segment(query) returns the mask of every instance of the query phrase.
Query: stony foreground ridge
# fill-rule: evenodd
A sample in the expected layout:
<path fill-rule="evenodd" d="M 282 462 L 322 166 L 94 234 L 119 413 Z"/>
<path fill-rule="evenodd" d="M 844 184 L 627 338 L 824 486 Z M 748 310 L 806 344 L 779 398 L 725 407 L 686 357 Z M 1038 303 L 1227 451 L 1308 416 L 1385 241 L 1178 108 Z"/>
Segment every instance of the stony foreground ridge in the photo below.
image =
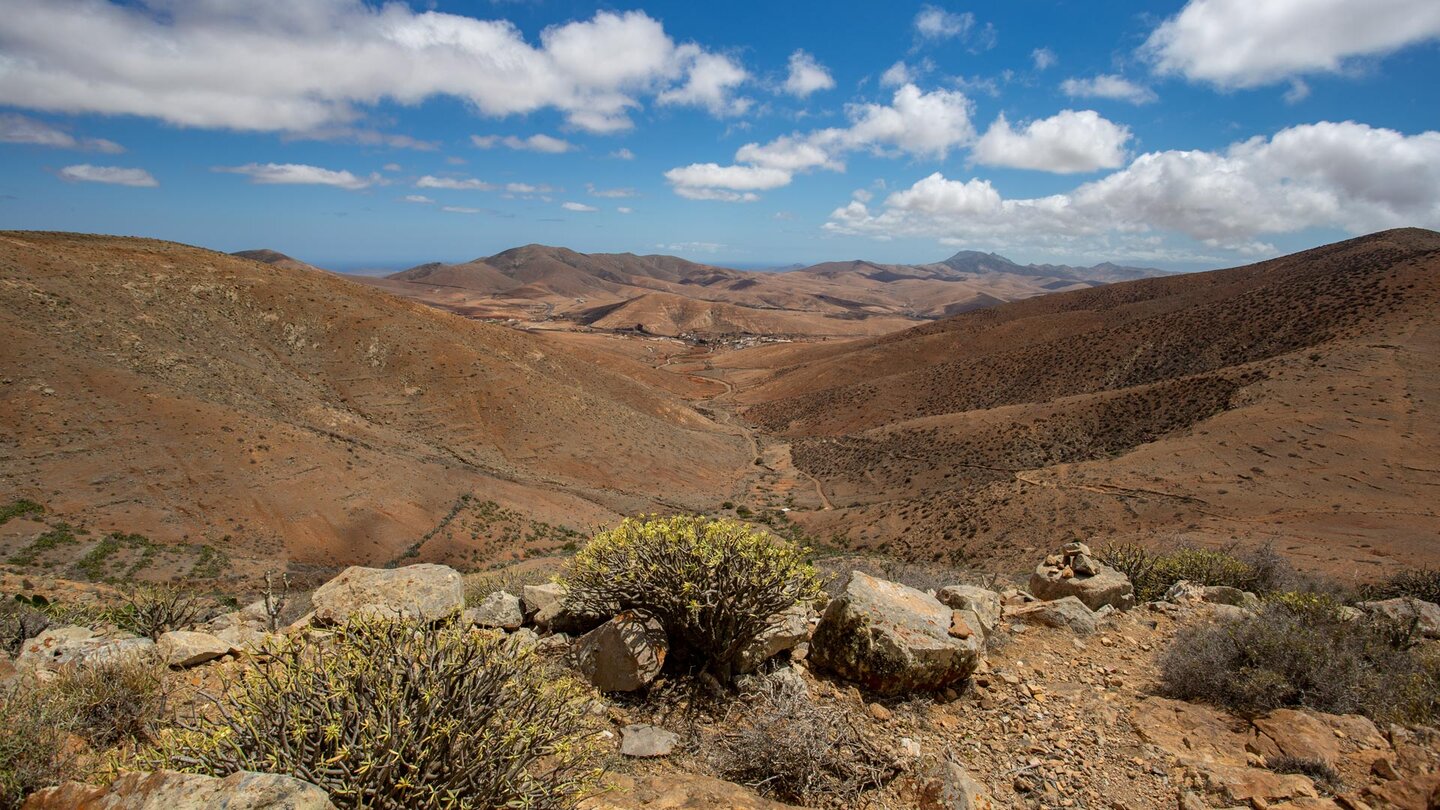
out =
<path fill-rule="evenodd" d="M 1072 544 L 1045 558 L 1031 581 L 1072 583 L 1048 601 L 1018 590 L 955 584 L 928 593 L 856 571 L 819 611 L 801 605 L 776 616 L 755 644 L 750 666 L 764 674 L 741 676 L 741 699 L 755 685 L 780 684 L 822 707 L 841 712 L 891 760 L 895 775 L 883 789 L 865 793 L 859 808 L 972 808 L 1286 808 L 1290 810 L 1434 808 L 1440 799 L 1440 730 L 1377 724 L 1364 717 L 1285 708 L 1248 717 L 1157 695 L 1158 661 L 1180 628 L 1248 614 L 1261 603 L 1238 589 L 1176 582 L 1162 600 L 1134 606 L 1126 577 L 1096 561 L 1085 544 Z M 242 671 L 283 636 L 323 643 L 328 626 L 352 616 L 463 617 L 479 633 L 503 636 L 571 665 L 596 688 L 593 706 L 608 722 L 607 743 L 614 756 L 610 791 L 583 801 L 584 810 L 739 808 L 777 810 L 785 806 L 711 774 L 704 741 L 731 732 L 726 716 L 686 720 L 673 704 L 624 698 L 623 694 L 663 688 L 667 641 L 662 627 L 640 614 L 572 616 L 565 626 L 579 635 L 554 630 L 567 599 L 561 585 L 525 586 L 519 596 L 496 590 L 468 608 L 456 573 L 442 565 L 418 565 L 388 570 L 353 568 L 321 587 L 307 602 L 314 610 L 272 633 L 259 603 L 162 636 L 158 644 L 107 628 L 53 627 L 28 642 L 13 663 L 0 664 L 5 679 L 49 678 L 65 667 L 88 667 L 119 656 L 163 659 L 175 677 L 208 684 Z M 126 774 L 107 786 L 67 785 L 33 795 L 28 810 L 71 808 L 328 808 L 324 792 L 296 780 L 254 773 L 216 778 L 160 772 Z M 1362 603 L 1357 610 L 1413 619 L 1422 637 L 1440 638 L 1440 607 L 1411 598 Z M 1267 767 L 1283 758 L 1328 763 L 1336 782 Z M 1112 594 L 1094 611 L 1077 595 Z"/>

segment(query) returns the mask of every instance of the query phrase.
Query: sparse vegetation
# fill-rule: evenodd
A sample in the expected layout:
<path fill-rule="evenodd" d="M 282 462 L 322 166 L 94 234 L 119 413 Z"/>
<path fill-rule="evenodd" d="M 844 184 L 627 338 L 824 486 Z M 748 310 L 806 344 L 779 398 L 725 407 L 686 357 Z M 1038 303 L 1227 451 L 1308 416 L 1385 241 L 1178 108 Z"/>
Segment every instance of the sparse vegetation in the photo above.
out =
<path fill-rule="evenodd" d="M 48 602 L 37 605 L 17 595 L 14 599 L 0 600 L 0 648 L 12 655 L 18 652 L 26 640 L 37 636 L 50 626 L 50 617 L 43 611 Z"/>
<path fill-rule="evenodd" d="M 614 529 L 596 535 L 575 557 L 568 581 L 572 601 L 594 612 L 637 609 L 655 616 L 664 627 L 672 647 L 671 660 L 686 660 L 727 681 L 739 650 L 765 627 L 768 617 L 800 601 L 818 598 L 822 584 L 802 550 L 735 520 L 693 516 L 651 517 L 627 519 Z"/>
<path fill-rule="evenodd" d="M 1241 553 L 1233 548 L 1216 550 L 1193 547 L 1184 547 L 1168 552 L 1153 551 L 1137 544 L 1121 544 L 1097 549 L 1097 555 L 1101 561 L 1127 575 L 1134 586 L 1136 599 L 1141 602 L 1161 599 L 1167 590 L 1178 581 L 1186 580 L 1203 585 L 1234 587 L 1259 594 L 1287 591 L 1301 585 L 1299 577 L 1287 561 L 1268 545 L 1247 553 Z"/>
<path fill-rule="evenodd" d="M 854 807 L 861 792 L 883 786 L 896 772 L 896 763 L 866 737 L 856 725 L 854 717 L 841 708 L 816 703 L 799 684 L 774 677 L 761 679 L 754 693 L 755 707 L 743 721 L 746 727 L 721 737 L 714 757 L 716 770 L 725 778 L 749 786 L 777 800 L 812 806 Z"/>
<path fill-rule="evenodd" d="M 1268 601 L 1258 615 L 1181 629 L 1160 663 L 1163 689 L 1172 697 L 1211 703 L 1242 712 L 1258 712 L 1284 707 L 1306 707 L 1333 713 L 1361 713 L 1379 721 L 1427 722 L 1440 715 L 1440 659 L 1413 646 L 1413 628 L 1402 628 L 1378 616 L 1349 620 L 1332 600 L 1312 595 L 1294 595 Z"/>
<path fill-rule="evenodd" d="M 82 667 L 63 668 L 46 689 L 61 711 L 70 719 L 73 730 L 98 750 L 126 741 L 146 744 L 153 740 L 155 726 L 165 711 L 168 696 L 164 680 L 156 664 L 134 660 L 103 661 Z"/>
<path fill-rule="evenodd" d="M 1362 589 L 1362 597 L 1367 600 L 1381 600 L 1400 597 L 1410 597 L 1433 603 L 1440 604 L 1440 568 L 1421 567 L 1399 571 L 1382 582 L 1367 586 Z"/>
<path fill-rule="evenodd" d="M 68 523 L 60 522 L 34 539 L 27 547 L 9 558 L 8 562 L 14 565 L 27 566 L 34 565 L 42 553 L 78 542 L 73 529 Z"/>
<path fill-rule="evenodd" d="M 162 585 L 146 585 L 128 589 L 124 594 L 124 604 L 114 611 L 114 620 L 118 625 L 138 634 L 154 639 L 171 630 L 182 629 L 200 620 L 203 608 L 199 598 L 194 594 L 172 586 Z"/>
<path fill-rule="evenodd" d="M 44 507 L 39 503 L 26 499 L 18 499 L 0 508 L 0 525 L 3 525 L 13 518 L 22 517 L 29 515 L 40 515 L 44 513 Z"/>
<path fill-rule="evenodd" d="M 76 750 L 68 741 L 71 725 L 70 718 L 53 702 L 32 685 L 0 687 L 0 810 L 18 810 L 27 795 L 38 789 L 63 782 L 76 776 Z"/>
<path fill-rule="evenodd" d="M 1341 777 L 1331 764 L 1320 759 L 1286 755 L 1266 759 L 1266 767 L 1273 772 L 1283 774 L 1300 774 L 1308 777 L 1321 786 L 1332 792 L 1340 788 L 1342 784 Z"/>
<path fill-rule="evenodd" d="M 338 807 L 383 810 L 428 807 L 468 810 L 497 807 L 569 808 L 597 783 L 598 776 L 582 691 L 569 679 L 552 672 L 540 657 L 506 642 L 482 637 L 455 623 L 433 630 L 401 620 L 353 620 L 321 644 L 291 643 L 259 663 L 214 708 L 186 721 L 186 729 L 166 742 L 159 756 L 169 767 L 217 775 L 246 770 L 287 774 L 325 787 Z"/>

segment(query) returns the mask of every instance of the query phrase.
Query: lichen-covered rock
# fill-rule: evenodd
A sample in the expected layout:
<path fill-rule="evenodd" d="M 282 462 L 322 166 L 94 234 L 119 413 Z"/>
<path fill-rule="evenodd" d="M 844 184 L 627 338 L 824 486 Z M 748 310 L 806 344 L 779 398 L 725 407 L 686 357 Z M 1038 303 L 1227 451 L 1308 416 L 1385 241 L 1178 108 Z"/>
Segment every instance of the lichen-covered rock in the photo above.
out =
<path fill-rule="evenodd" d="M 633 691 L 650 683 L 660 673 L 668 648 L 668 641 L 658 620 L 635 611 L 625 611 L 576 640 L 571 647 L 571 660 L 577 671 L 599 690 L 607 692 Z"/>
<path fill-rule="evenodd" d="M 736 670 L 741 673 L 753 672 L 763 662 L 808 640 L 810 636 L 809 618 L 810 610 L 807 605 L 797 604 L 770 617 L 765 629 L 741 649 L 737 659 Z"/>
<path fill-rule="evenodd" d="M 998 807 L 983 784 L 976 779 L 960 765 L 951 759 L 941 762 L 921 788 L 916 801 L 920 810 L 994 810 Z"/>
<path fill-rule="evenodd" d="M 1080 635 L 1091 635 L 1097 630 L 1097 620 L 1095 614 L 1082 602 L 1074 596 L 1068 596 L 1057 600 L 1040 602 L 1009 610 L 1006 615 L 1013 620 L 1025 623 L 1069 630 Z"/>
<path fill-rule="evenodd" d="M 103 663 L 115 663 L 153 660 L 156 656 L 156 644 L 149 639 L 130 636 L 109 636 L 99 634 L 89 628 L 74 626 L 64 626 L 48 629 L 36 637 L 25 642 L 15 661 L 17 669 L 40 669 L 53 670 L 72 665 L 83 667 Z"/>
<path fill-rule="evenodd" d="M 96 786 L 72 782 L 38 791 L 26 800 L 22 810 L 215 810 L 336 810 L 325 791 L 315 785 L 286 776 L 240 771 L 223 778 L 169 771 L 124 773 L 108 786 Z"/>
<path fill-rule="evenodd" d="M 935 595 L 938 600 L 952 609 L 972 612 L 979 620 L 986 635 L 992 632 L 998 623 L 1001 615 L 1001 595 L 995 592 L 975 586 L 960 585 L 942 587 Z"/>
<path fill-rule="evenodd" d="M 1414 623 L 1417 633 L 1426 638 L 1440 638 L 1440 605 L 1411 597 L 1400 597 L 1391 599 L 1358 603 L 1358 608 L 1368 613 L 1382 616 L 1402 624 Z"/>
<path fill-rule="evenodd" d="M 643 724 L 633 724 L 624 727 L 621 732 L 622 740 L 620 750 L 622 755 L 637 758 L 651 758 L 668 756 L 674 749 L 679 739 L 675 733 L 655 726 Z"/>
<path fill-rule="evenodd" d="M 829 604 L 812 637 L 809 660 L 819 667 L 881 694 L 940 689 L 968 677 L 979 663 L 982 641 L 977 635 L 959 639 L 951 634 L 955 611 L 927 594 L 907 586 L 853 572 L 844 591 Z"/>
<path fill-rule="evenodd" d="M 464 608 L 464 589 L 461 574 L 446 566 L 431 564 L 419 564 L 393 569 L 380 569 L 352 566 L 316 590 L 312 598 L 314 606 L 314 621 L 326 624 L 340 623 L 352 616 L 370 616 L 399 617 L 424 621 L 439 620 Z"/>
<path fill-rule="evenodd" d="M 524 624 L 524 614 L 520 598 L 503 591 L 498 591 L 488 595 L 478 606 L 465 610 L 465 617 L 474 625 L 486 628 L 499 628 L 507 630 L 516 630 Z"/>
<path fill-rule="evenodd" d="M 1100 563 L 1091 556 L 1088 547 L 1079 542 L 1066 545 L 1060 554 L 1050 556 L 1036 568 L 1029 581 L 1031 593 L 1041 600 L 1056 600 L 1071 596 L 1076 597 L 1092 611 L 1098 610 L 1105 605 L 1110 605 L 1119 610 L 1126 610 L 1134 606 L 1133 585 L 1125 574 Z"/>
<path fill-rule="evenodd" d="M 165 664 L 173 667 L 188 668 L 219 658 L 231 652 L 232 648 L 230 644 L 211 634 L 193 631 L 170 631 L 161 635 L 157 642 L 158 651 Z"/>
<path fill-rule="evenodd" d="M 794 810 L 793 806 L 765 799 L 745 787 L 706 776 L 673 772 L 645 775 L 608 774 L 607 781 L 611 789 L 579 803 L 579 810 L 720 810 Z"/>
<path fill-rule="evenodd" d="M 1254 612 L 1260 608 L 1260 599 L 1254 594 L 1237 588 L 1226 586 L 1208 586 L 1186 580 L 1181 580 L 1172 585 L 1164 595 L 1164 600 L 1177 603 L 1198 602 L 1228 605 Z"/>

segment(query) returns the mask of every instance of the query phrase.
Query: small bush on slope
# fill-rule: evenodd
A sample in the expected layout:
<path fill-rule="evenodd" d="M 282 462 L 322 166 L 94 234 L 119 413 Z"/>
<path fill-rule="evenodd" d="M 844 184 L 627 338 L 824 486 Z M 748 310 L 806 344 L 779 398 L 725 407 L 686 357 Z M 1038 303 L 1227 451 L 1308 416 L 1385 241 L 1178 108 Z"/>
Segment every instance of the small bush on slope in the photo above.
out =
<path fill-rule="evenodd" d="M 373 810 L 477 810 L 499 806 L 540 810 L 571 807 L 597 782 L 600 770 L 593 765 L 595 736 L 586 719 L 584 694 L 573 680 L 556 674 L 534 653 L 475 633 L 455 622 L 435 628 L 397 620 L 362 619 L 338 628 L 332 637 L 310 644 L 294 642 L 256 664 L 226 697 L 184 724 L 185 730 L 163 741 L 155 765 L 215 775 L 247 770 L 290 775 L 326 788 L 337 807 Z"/>
<path fill-rule="evenodd" d="M 114 610 L 114 621 L 121 627 L 154 640 L 166 632 L 185 628 L 202 620 L 203 607 L 198 596 L 175 587 L 158 585 L 149 585 L 130 589 L 124 593 L 125 604 Z"/>
<path fill-rule="evenodd" d="M 1247 554 L 1237 554 L 1232 549 L 1214 550 L 1191 547 L 1183 547 L 1171 552 L 1156 552 L 1135 544 L 1123 544 L 1100 549 L 1097 555 L 1103 563 L 1124 573 L 1132 581 L 1137 601 L 1143 602 L 1161 599 L 1169 588 L 1178 581 L 1185 580 L 1204 585 L 1233 587 L 1259 594 L 1298 589 L 1305 585 L 1289 563 L 1268 545 Z"/>
<path fill-rule="evenodd" d="M 102 749 L 126 741 L 147 743 L 153 740 L 155 726 L 164 714 L 167 701 L 167 688 L 158 665 L 132 660 L 118 660 L 81 667 L 63 668 L 57 678 L 46 686 L 46 691 L 55 701 L 58 709 L 71 719 L 74 730 L 95 748 Z"/>
<path fill-rule="evenodd" d="M 737 521 L 694 516 L 628 518 L 615 528 L 597 535 L 575 556 L 568 582 L 570 598 L 579 608 L 598 613 L 632 609 L 648 612 L 662 623 L 670 643 L 672 660 L 690 660 L 724 681 L 730 679 L 737 653 L 765 627 L 769 617 L 803 600 L 817 599 L 822 589 L 814 568 L 803 560 L 806 552 Z"/>
<path fill-rule="evenodd" d="M 716 769 L 725 779 L 750 786 L 776 800 L 811 806 L 853 807 L 862 791 L 883 786 L 896 772 L 896 764 L 862 734 L 843 708 L 816 704 L 800 685 L 772 676 L 760 680 L 753 696 L 756 702 L 743 728 L 719 739 L 714 755 Z"/>
<path fill-rule="evenodd" d="M 13 810 L 20 807 L 27 795 L 36 790 L 63 782 L 76 776 L 75 749 L 69 742 L 70 718 L 55 704 L 32 686 L 0 688 L 0 810 Z"/>
<path fill-rule="evenodd" d="M 1423 567 L 1399 571 L 1382 582 L 1362 588 L 1362 597 L 1367 600 L 1381 600 L 1399 597 L 1411 597 L 1440 605 L 1440 568 Z"/>
<path fill-rule="evenodd" d="M 1378 721 L 1428 722 L 1440 715 L 1440 660 L 1414 646 L 1405 629 L 1379 618 L 1346 620 L 1329 599 L 1299 596 L 1268 601 L 1258 615 L 1182 628 L 1160 662 L 1163 690 L 1174 698 L 1207 702 L 1243 712 L 1259 712 L 1284 707 L 1306 707 L 1333 713 L 1362 713 Z"/>

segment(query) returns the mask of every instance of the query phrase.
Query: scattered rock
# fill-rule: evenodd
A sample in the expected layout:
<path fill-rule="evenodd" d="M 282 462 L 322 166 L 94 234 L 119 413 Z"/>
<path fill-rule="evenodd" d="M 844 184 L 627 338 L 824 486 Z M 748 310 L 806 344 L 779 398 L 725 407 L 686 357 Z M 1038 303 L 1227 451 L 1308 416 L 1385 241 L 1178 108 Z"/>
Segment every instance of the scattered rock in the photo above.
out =
<path fill-rule="evenodd" d="M 662 668 L 668 647 L 668 641 L 658 620 L 633 611 L 625 611 L 575 641 L 571 649 L 571 659 L 576 669 L 597 689 L 607 692 L 636 690 L 653 681 Z"/>
<path fill-rule="evenodd" d="M 464 588 L 461 574 L 445 565 L 419 564 L 393 569 L 378 569 L 352 566 L 316 590 L 312 596 L 315 620 L 325 624 L 341 622 L 355 615 L 397 616 L 424 621 L 439 620 L 464 608 Z"/>
<path fill-rule="evenodd" d="M 608 774 L 607 781 L 613 789 L 582 801 L 578 810 L 717 810 L 794 810 L 793 806 L 767 800 L 745 787 L 706 776 L 671 772 L 645 775 Z"/>
<path fill-rule="evenodd" d="M 230 653 L 232 649 L 231 645 L 211 634 L 202 632 L 177 630 L 164 633 L 157 641 L 158 652 L 165 664 L 172 667 L 187 668 L 211 661 Z"/>
<path fill-rule="evenodd" d="M 1391 599 L 1358 603 L 1358 608 L 1373 615 L 1380 615 L 1399 623 L 1406 624 L 1414 622 L 1418 633 L 1425 638 L 1440 639 L 1440 605 L 1410 597 L 1399 597 Z"/>
<path fill-rule="evenodd" d="M 539 585 L 526 585 L 522 587 L 521 595 L 524 612 L 527 618 L 532 617 L 541 610 L 550 605 L 564 601 L 567 591 L 564 585 L 552 582 Z"/>
<path fill-rule="evenodd" d="M 511 643 L 520 648 L 526 648 L 535 646 L 539 643 L 540 638 L 534 630 L 522 627 L 509 634 L 508 638 Z"/>
<path fill-rule="evenodd" d="M 674 749 L 679 739 L 675 733 L 652 725 L 633 724 L 623 727 L 621 733 L 622 738 L 620 750 L 623 755 L 638 758 L 667 757 Z"/>
<path fill-rule="evenodd" d="M 1098 610 L 1104 605 L 1110 605 L 1122 611 L 1134 606 L 1133 586 L 1126 575 L 1095 560 L 1084 543 L 1071 543 L 1064 547 L 1061 554 L 1050 556 L 1036 568 L 1029 581 L 1031 592 L 1041 600 L 1056 600 L 1071 596 L 1078 598 L 1091 611 Z"/>
<path fill-rule="evenodd" d="M 927 594 L 909 587 L 853 571 L 844 591 L 829 604 L 813 634 L 809 658 L 818 666 L 881 694 L 940 689 L 968 677 L 980 661 L 981 641 L 977 638 L 958 639 L 950 635 L 954 611 Z"/>
<path fill-rule="evenodd" d="M 953 585 L 942 588 L 937 592 L 936 597 L 940 602 L 955 610 L 970 611 L 978 618 L 981 630 L 988 636 L 998 624 L 1001 616 L 1001 595 L 981 587 L 962 585 Z"/>
<path fill-rule="evenodd" d="M 754 639 L 743 647 L 738 655 L 736 670 L 741 673 L 753 672 L 765 661 L 808 640 L 810 636 L 810 611 L 807 605 L 797 604 L 770 617 L 765 629 Z"/>
<path fill-rule="evenodd" d="M 1051 601 L 1041 602 L 1010 609 L 1006 617 L 1026 623 L 1062 629 L 1066 629 L 1081 635 L 1091 635 L 1097 630 L 1097 620 L 1095 614 L 1076 596 L 1067 596 Z"/>
<path fill-rule="evenodd" d="M 109 785 L 100 787 L 73 782 L 39 791 L 31 795 L 23 806 L 23 810 L 214 810 L 336 810 L 326 792 L 317 786 L 287 776 L 247 772 L 235 773 L 223 778 L 169 771 L 156 771 L 151 773 L 132 772 L 123 774 Z"/>
<path fill-rule="evenodd" d="M 998 807 L 984 786 L 959 764 L 948 759 L 938 766 L 922 788 L 917 803 L 920 810 L 993 810 Z"/>
<path fill-rule="evenodd" d="M 1260 609 L 1260 600 L 1254 593 L 1227 586 L 1208 586 L 1186 580 L 1181 580 L 1172 585 L 1163 596 L 1166 601 L 1178 603 L 1199 602 L 1234 606 L 1252 612 Z"/>
<path fill-rule="evenodd" d="M 558 583 L 550 583 L 539 586 L 525 586 L 522 591 L 525 613 L 540 629 L 558 633 L 582 634 L 594 629 L 605 622 L 610 616 L 579 609 L 568 601 L 566 587 Z"/>
<path fill-rule="evenodd" d="M 524 624 L 525 617 L 520 598 L 503 591 L 496 591 L 485 598 L 479 606 L 465 610 L 465 618 L 474 625 L 486 628 L 499 628 L 507 630 L 516 630 Z"/>

